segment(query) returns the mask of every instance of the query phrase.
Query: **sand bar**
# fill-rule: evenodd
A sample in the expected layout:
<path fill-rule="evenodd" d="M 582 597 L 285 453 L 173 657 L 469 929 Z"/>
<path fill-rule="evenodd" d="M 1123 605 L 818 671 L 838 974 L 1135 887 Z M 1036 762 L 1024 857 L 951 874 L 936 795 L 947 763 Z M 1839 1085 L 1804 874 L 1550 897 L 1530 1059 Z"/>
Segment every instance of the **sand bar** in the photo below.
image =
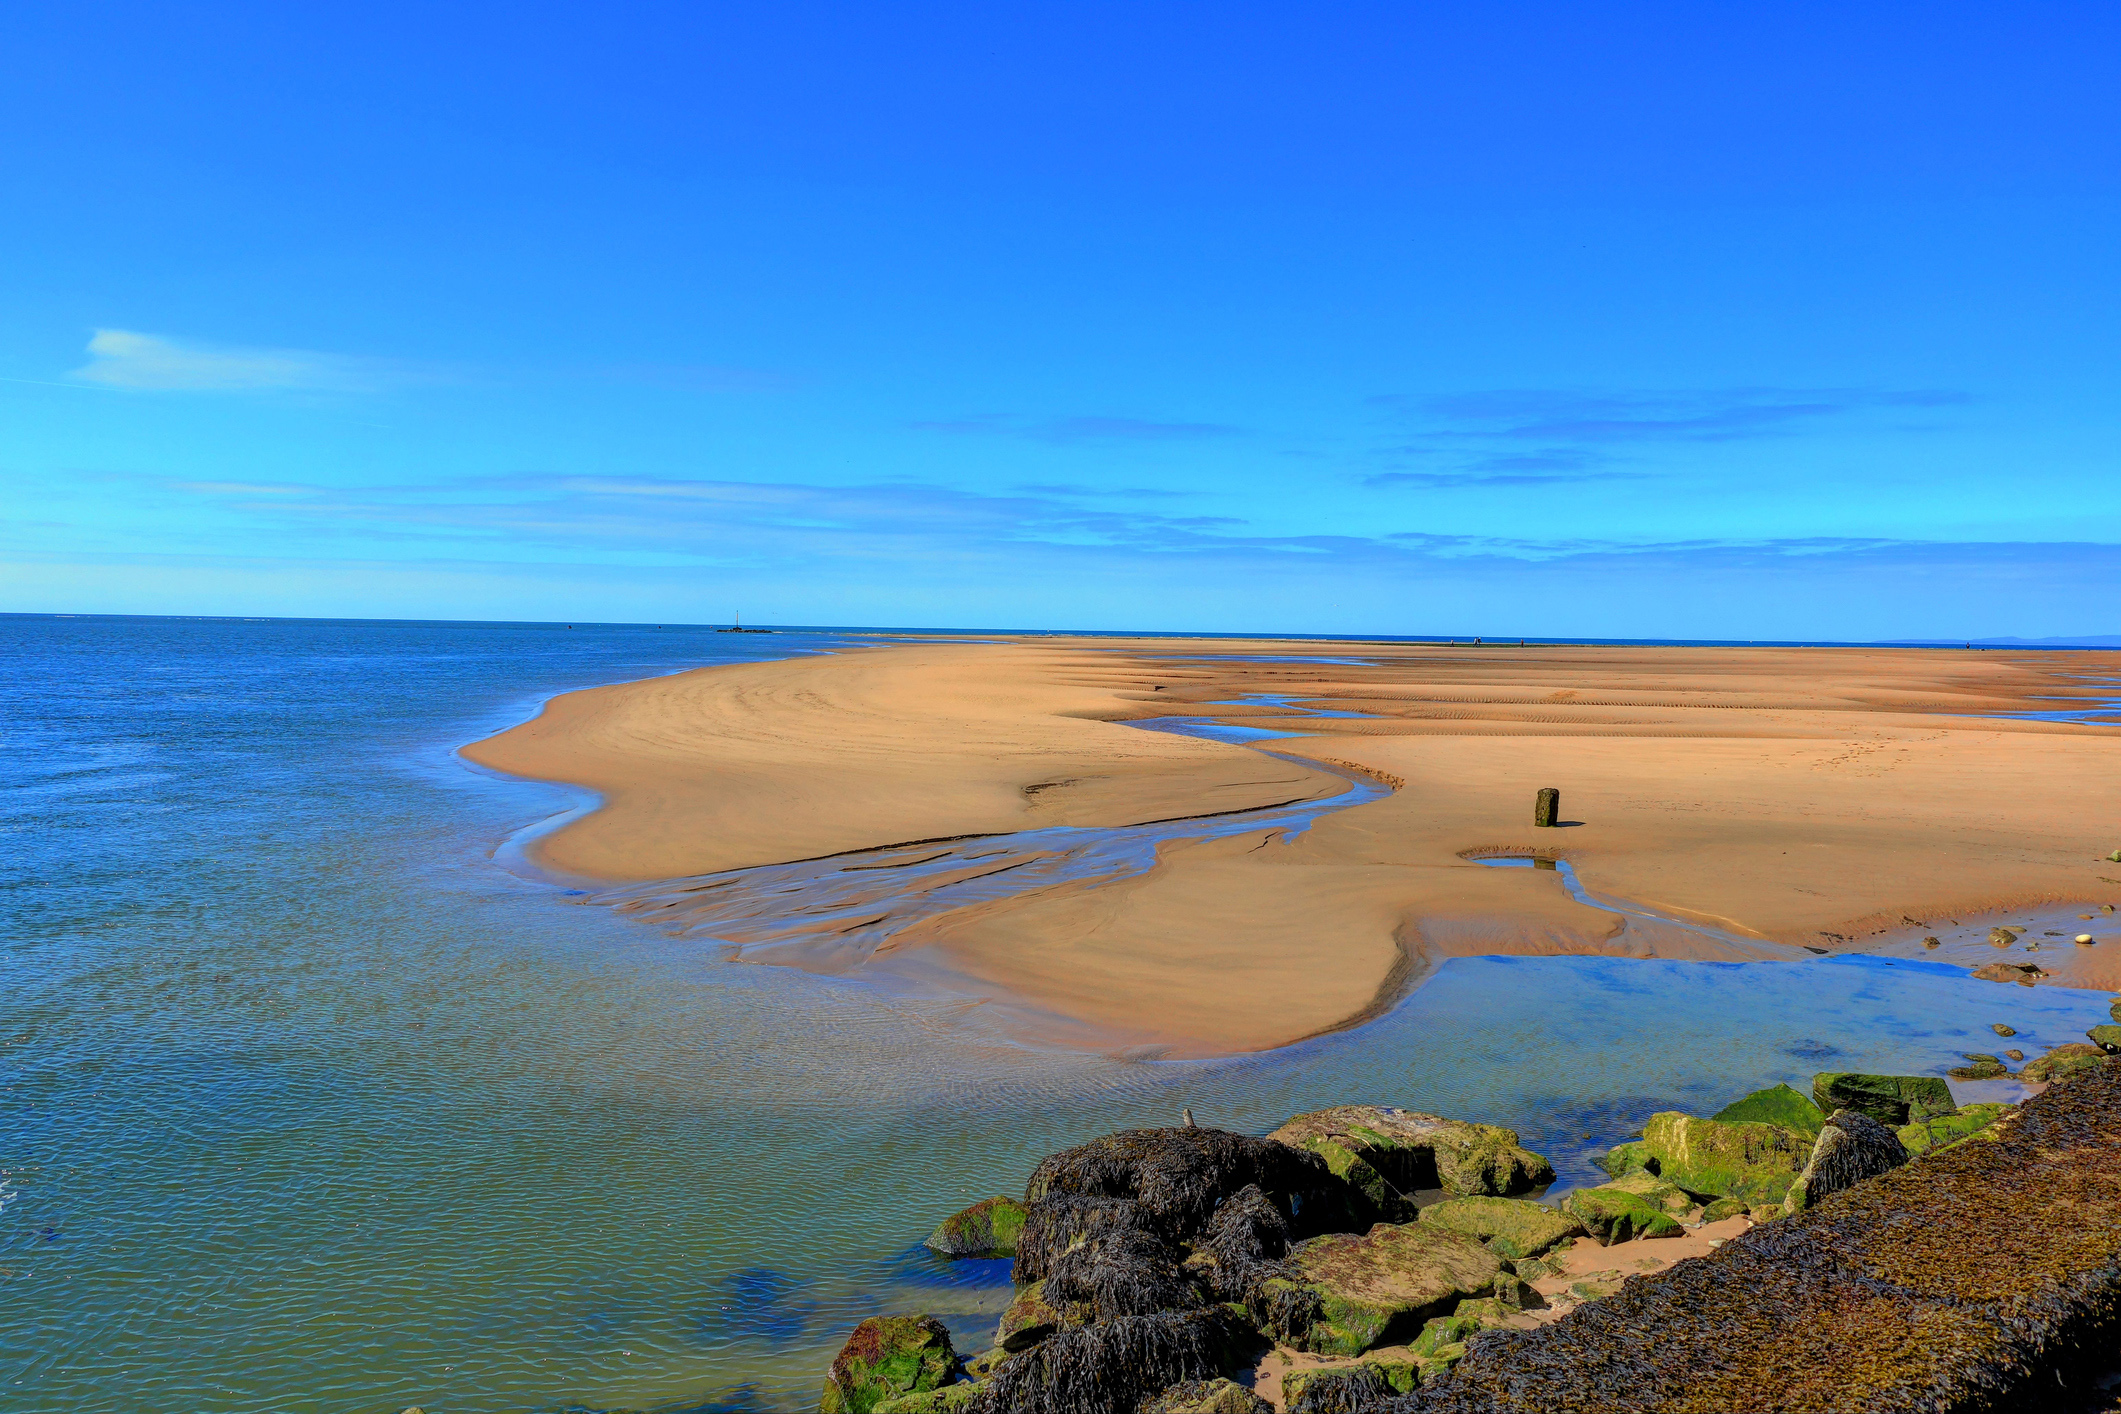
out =
<path fill-rule="evenodd" d="M 2048 905 L 2121 902 L 2106 795 L 2121 757 L 2121 728 L 1994 716 L 2108 695 L 2121 655 L 1871 649 L 1532 648 L 1053 639 L 998 643 L 910 642 L 791 662 L 722 667 L 560 696 L 536 720 L 465 750 L 483 765 L 597 789 L 605 806 L 539 842 L 538 861 L 575 878 L 636 882 L 1052 824 L 1111 826 L 1320 798 L 1347 789 L 1342 777 L 1302 759 L 1356 769 L 1400 787 L 1379 800 L 1331 813 L 1293 841 L 1272 832 L 1166 847 L 1152 870 L 1116 884 L 1043 888 L 917 923 L 876 954 L 811 953 L 799 965 L 904 970 L 1123 1041 L 1194 1055 L 1266 1048 L 1361 1019 L 1446 956 L 1491 953 L 1747 958 L 1900 943 L 1923 926 Z M 1553 872 L 1483 868 L 1468 857 L 1496 851 L 1566 857 L 1594 890 L 1723 929 L 1726 941 L 1630 921 L 1571 900 Z M 1206 715 L 1306 734 L 1258 750 L 1121 726 L 1160 715 Z M 2121 927 L 2069 957 L 2073 985 L 2121 985 Z M 1561 788 L 1564 826 L 1532 828 L 1533 792 Z"/>

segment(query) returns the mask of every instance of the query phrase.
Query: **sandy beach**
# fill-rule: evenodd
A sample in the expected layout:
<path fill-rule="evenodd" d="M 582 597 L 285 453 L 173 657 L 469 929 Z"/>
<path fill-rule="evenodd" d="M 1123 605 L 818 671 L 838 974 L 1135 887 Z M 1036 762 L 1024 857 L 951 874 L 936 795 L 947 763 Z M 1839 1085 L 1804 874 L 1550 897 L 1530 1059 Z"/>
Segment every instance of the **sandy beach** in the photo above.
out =
<path fill-rule="evenodd" d="M 539 865 L 575 880 L 634 883 L 1054 825 L 1119 826 L 1322 799 L 1347 791 L 1346 770 L 1393 786 L 1382 798 L 1328 813 L 1293 839 L 1276 830 L 1162 847 L 1152 869 L 1116 883 L 1047 886 L 924 919 L 872 954 L 811 947 L 797 965 L 901 971 L 1123 1043 L 1197 1055 L 1264 1049 L 1361 1020 L 1450 955 L 1561 953 L 1733 959 L 1812 957 L 1802 949 L 1920 949 L 1919 936 L 2031 910 L 2085 907 L 2098 943 L 2039 953 L 2057 983 L 2121 986 L 2121 930 L 2097 906 L 2121 900 L 2105 787 L 2121 757 L 2121 727 L 2001 718 L 2100 696 L 2082 675 L 2115 676 L 2121 654 L 1877 649 L 1531 647 L 1054 638 L 994 642 L 902 641 L 827 657 L 717 668 L 563 695 L 532 721 L 463 750 L 494 770 L 593 788 L 605 803 L 532 847 Z M 1484 853 L 1566 858 L 1596 894 L 1716 927 L 1720 940 L 1577 903 L 1553 871 L 1483 867 Z M 1124 725 L 1186 714 L 1304 734 L 1257 749 Z M 1562 790 L 1562 827 L 1533 828 L 1532 798 L 1545 785 Z"/>

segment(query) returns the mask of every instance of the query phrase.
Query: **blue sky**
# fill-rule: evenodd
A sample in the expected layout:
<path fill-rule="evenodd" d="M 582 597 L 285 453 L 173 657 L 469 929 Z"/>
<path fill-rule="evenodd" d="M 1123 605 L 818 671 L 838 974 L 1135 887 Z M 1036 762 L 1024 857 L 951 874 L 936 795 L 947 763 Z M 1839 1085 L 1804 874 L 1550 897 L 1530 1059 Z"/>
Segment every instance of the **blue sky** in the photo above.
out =
<path fill-rule="evenodd" d="M 0 90 L 0 608 L 23 610 L 716 621 L 1278 631 L 1851 638 L 2113 633 L 2121 562 L 2121 11 L 2110 5 L 1299 5 L 151 6 L 15 6 L 0 23 L 11 79 Z"/>

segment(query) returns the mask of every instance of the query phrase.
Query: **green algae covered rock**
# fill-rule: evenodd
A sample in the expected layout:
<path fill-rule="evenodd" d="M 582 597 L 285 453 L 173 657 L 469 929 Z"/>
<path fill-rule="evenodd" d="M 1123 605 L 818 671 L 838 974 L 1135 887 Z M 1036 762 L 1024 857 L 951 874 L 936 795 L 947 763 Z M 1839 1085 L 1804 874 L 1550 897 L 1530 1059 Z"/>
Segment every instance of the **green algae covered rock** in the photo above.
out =
<path fill-rule="evenodd" d="M 1702 1216 L 1703 1223 L 1711 1223 L 1725 1220 L 1729 1218 L 1748 1214 L 1754 1205 L 1746 1199 L 1730 1197 L 1723 1197 L 1714 1200 L 1705 1206 Z"/>
<path fill-rule="evenodd" d="M 1998 1103 L 1981 1103 L 1964 1106 L 1950 1114 L 1912 1123 L 1899 1129 L 1896 1136 L 1911 1155 L 1918 1156 L 1935 1151 L 1987 1128 L 2011 1108 L 2007 1105 Z"/>
<path fill-rule="evenodd" d="M 940 1389 L 956 1380 L 960 1367 L 947 1329 L 932 1315 L 869 1318 L 858 1325 L 831 1366 L 820 1404 L 820 1414 L 872 1414 L 887 1401 Z"/>
<path fill-rule="evenodd" d="M 1968 1065 L 1951 1068 L 1948 1072 L 1950 1079 L 1967 1080 L 1977 1080 L 2003 1078 L 2010 1074 L 2009 1068 L 2000 1057 L 1989 1053 L 1965 1053 Z"/>
<path fill-rule="evenodd" d="M 961 1382 L 929 1391 L 911 1394 L 888 1400 L 876 1406 L 872 1414 L 959 1414 L 970 1409 L 980 1387 L 970 1382 Z"/>
<path fill-rule="evenodd" d="M 1571 1192 L 1561 1203 L 1562 1210 L 1582 1223 L 1590 1234 L 1606 1244 L 1631 1240 L 1638 1237 L 1659 1238 L 1680 1236 L 1684 1230 L 1680 1224 L 1640 1195 L 1609 1186 Z"/>
<path fill-rule="evenodd" d="M 1410 1353 L 1418 1359 L 1434 1358 L 1438 1350 L 1450 1345 L 1462 1345 L 1474 1334 L 1491 1324 L 1473 1314 L 1453 1314 L 1432 1319 L 1425 1324 L 1421 1332 L 1408 1346 Z"/>
<path fill-rule="evenodd" d="M 1271 1414 L 1272 1406 L 1251 1390 L 1224 1378 L 1202 1381 L 1189 1381 L 1164 1390 L 1141 1404 L 1138 1414 Z"/>
<path fill-rule="evenodd" d="M 1013 1257 L 1027 1214 L 1026 1205 L 1007 1197 L 994 1197 L 973 1205 L 946 1219 L 924 1242 L 927 1247 L 949 1258 L 996 1258 Z"/>
<path fill-rule="evenodd" d="M 1656 1172 L 1656 1160 L 1648 1146 L 1639 1140 L 1626 1142 L 1613 1148 L 1598 1161 L 1608 1175 L 1617 1179 L 1639 1171 Z"/>
<path fill-rule="evenodd" d="M 1622 1192 L 1634 1194 L 1670 1215 L 1678 1216 L 1692 1211 L 1697 1205 L 1694 1198 L 1667 1179 L 1646 1171 L 1636 1171 L 1602 1186 Z"/>
<path fill-rule="evenodd" d="M 1453 1311 L 1463 1299 L 1491 1295 L 1503 1262 L 1473 1238 L 1436 1224 L 1376 1225 L 1366 1235 L 1330 1234 L 1298 1244 L 1285 1259 L 1290 1276 L 1269 1278 L 1256 1287 L 1252 1305 L 1260 1324 L 1286 1343 L 1318 1354 L 1355 1356 L 1410 1334 L 1432 1317 Z"/>
<path fill-rule="evenodd" d="M 1525 1200 L 1488 1197 L 1449 1199 L 1422 1210 L 1420 1221 L 1464 1233 L 1481 1241 L 1492 1252 L 1510 1261 L 1539 1257 L 1564 1239 L 1586 1231 L 1577 1220 L 1553 1209 Z"/>
<path fill-rule="evenodd" d="M 1013 1353 L 1027 1349 L 1053 1333 L 1062 1323 L 1062 1314 L 1044 1299 L 1044 1281 L 1033 1283 L 1019 1291 L 1000 1319 L 995 1338 L 996 1346 L 1004 1352 Z"/>
<path fill-rule="evenodd" d="M 2083 1043 L 2066 1043 L 2053 1048 L 2046 1054 L 2026 1064 L 2020 1072 L 2020 1079 L 2033 1083 L 2053 1083 L 2067 1080 L 2089 1069 L 2104 1065 L 2110 1057 L 2099 1047 Z"/>
<path fill-rule="evenodd" d="M 1767 1123 L 1816 1137 L 1825 1121 L 1825 1113 L 1812 1100 L 1786 1084 L 1778 1085 L 1754 1092 L 1729 1105 L 1711 1117 L 1715 1122 Z"/>
<path fill-rule="evenodd" d="M 1779 1202 L 1804 1163 L 1810 1148 L 1810 1137 L 1777 1124 L 1705 1120 L 1671 1111 L 1653 1115 L 1645 1127 L 1644 1142 L 1657 1158 L 1659 1176 L 1688 1193 L 1716 1197 L 1738 1197 L 1761 1203 Z"/>
<path fill-rule="evenodd" d="M 1412 1221 L 1416 1211 L 1414 1196 L 1418 1191 L 1441 1189 L 1451 1196 L 1511 1196 L 1552 1184 L 1555 1172 L 1543 1157 L 1523 1148 L 1512 1130 L 1388 1107 L 1343 1106 L 1296 1116 L 1267 1137 L 1320 1156 L 1332 1172 L 1358 1190 L 1386 1221 Z"/>
<path fill-rule="evenodd" d="M 2091 1043 L 2098 1046 L 2109 1054 L 2121 1052 L 2121 1024 L 2103 1024 L 2089 1029 L 2086 1034 Z"/>
<path fill-rule="evenodd" d="M 1843 1107 L 1867 1114 L 1881 1123 L 1895 1127 L 1952 1111 L 1956 1106 L 1946 1081 L 1940 1077 L 1875 1075 L 1859 1073 L 1824 1073 L 1814 1076 L 1814 1099 L 1821 1110 L 1829 1113 Z"/>

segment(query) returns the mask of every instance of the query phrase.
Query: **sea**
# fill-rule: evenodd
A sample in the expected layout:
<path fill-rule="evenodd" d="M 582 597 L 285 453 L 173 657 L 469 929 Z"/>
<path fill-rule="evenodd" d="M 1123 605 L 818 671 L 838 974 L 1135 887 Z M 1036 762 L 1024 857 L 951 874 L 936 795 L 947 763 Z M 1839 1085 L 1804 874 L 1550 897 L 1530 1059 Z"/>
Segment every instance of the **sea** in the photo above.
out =
<path fill-rule="evenodd" d="M 976 1008 L 738 960 L 711 939 L 673 937 L 580 901 L 521 866 L 515 843 L 584 797 L 473 768 L 456 749 L 533 715 L 553 693 L 705 666 L 838 651 L 873 640 L 849 628 L 730 634 L 695 626 L 12 616 L 0 618 L 0 1403 L 11 1414 L 499 1414 L 503 1411 L 808 1411 L 849 1328 L 868 1314 L 936 1313 L 968 1353 L 984 1348 L 1009 1293 L 1006 1262 L 941 1262 L 920 1244 L 940 1219 L 980 1197 L 1016 1192 L 1044 1154 L 1115 1129 L 1180 1119 L 1263 1134 L 1294 1113 L 1335 1103 L 1383 1103 L 1512 1126 L 1574 1186 L 1598 1181 L 1594 1159 L 1662 1108 L 1706 1112 L 1749 1090 L 1831 1069 L 1936 1073 L 2011 1025 L 2030 1054 L 2107 1019 L 2104 994 L 1981 984 L 1946 964 L 1844 957 L 1742 965 L 1593 958 L 1457 959 L 1374 1023 L 1263 1055 L 1199 1062 L 1039 1049 L 987 1025 Z"/>

